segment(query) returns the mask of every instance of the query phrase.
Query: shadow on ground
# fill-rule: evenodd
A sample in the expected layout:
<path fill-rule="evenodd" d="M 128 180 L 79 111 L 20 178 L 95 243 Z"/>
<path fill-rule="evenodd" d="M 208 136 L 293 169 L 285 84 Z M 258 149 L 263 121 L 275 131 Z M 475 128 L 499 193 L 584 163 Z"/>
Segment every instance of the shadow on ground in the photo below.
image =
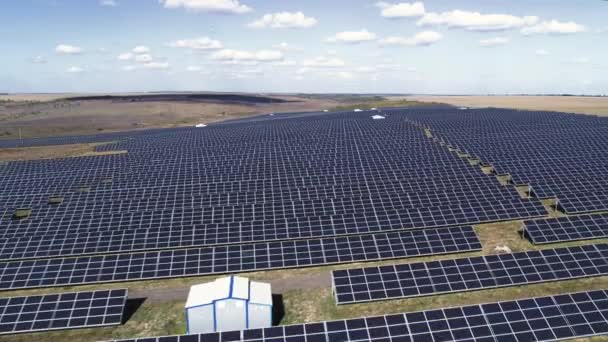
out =
<path fill-rule="evenodd" d="M 123 324 L 129 321 L 130 319 L 133 315 L 141 306 L 146 300 L 146 298 L 129 298 L 126 302 L 123 314 Z"/>

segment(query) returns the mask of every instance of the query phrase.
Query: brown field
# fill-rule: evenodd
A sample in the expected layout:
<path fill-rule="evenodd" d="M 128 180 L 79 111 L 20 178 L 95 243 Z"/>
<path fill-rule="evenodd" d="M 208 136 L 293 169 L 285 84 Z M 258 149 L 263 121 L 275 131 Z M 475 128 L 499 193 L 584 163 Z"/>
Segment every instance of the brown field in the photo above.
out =
<path fill-rule="evenodd" d="M 569 96 L 440 96 L 421 95 L 417 96 L 407 96 L 405 99 L 424 102 L 436 102 L 449 104 L 457 106 L 478 107 L 494 107 L 533 110 L 544 110 L 608 116 L 608 97 L 591 97 Z"/>
<path fill-rule="evenodd" d="M 162 128 L 182 126 L 190 126 L 200 123 L 207 123 L 272 112 L 315 111 L 337 106 L 338 102 L 327 99 L 314 99 L 289 96 L 272 96 L 291 102 L 277 103 L 228 103 L 220 101 L 167 101 L 157 102 L 147 101 L 135 102 L 102 100 L 68 101 L 48 97 L 49 95 L 21 95 L 22 100 L 14 102 L 0 102 L 0 138 L 14 139 L 19 137 L 19 129 L 23 138 L 66 135 L 90 134 L 148 128 Z"/>

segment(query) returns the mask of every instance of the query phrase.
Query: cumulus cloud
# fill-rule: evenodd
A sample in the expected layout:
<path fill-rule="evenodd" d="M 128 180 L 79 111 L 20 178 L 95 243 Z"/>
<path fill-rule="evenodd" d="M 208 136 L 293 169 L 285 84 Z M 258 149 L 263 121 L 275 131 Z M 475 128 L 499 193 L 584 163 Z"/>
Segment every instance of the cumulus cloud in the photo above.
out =
<path fill-rule="evenodd" d="M 152 62 L 153 59 L 151 55 L 149 54 L 139 54 L 141 55 L 136 55 L 134 58 L 136 62 L 141 63 L 148 63 Z"/>
<path fill-rule="evenodd" d="M 405 3 L 395 3 L 379 2 L 375 5 L 381 9 L 381 16 L 387 18 L 404 18 L 419 17 L 425 15 L 425 8 L 423 2 Z"/>
<path fill-rule="evenodd" d="M 74 66 L 73 66 L 65 70 L 69 73 L 80 73 L 84 71 L 84 69 L 80 67 Z"/>
<path fill-rule="evenodd" d="M 100 3 L 101 6 L 110 7 L 116 7 L 118 5 L 116 1 L 112 0 L 101 0 Z"/>
<path fill-rule="evenodd" d="M 202 70 L 203 69 L 199 66 L 189 66 L 185 69 L 188 71 L 193 72 L 198 72 Z"/>
<path fill-rule="evenodd" d="M 288 52 L 289 51 L 294 51 L 299 52 L 303 51 L 303 49 L 299 47 L 294 46 L 285 42 L 283 42 L 272 46 L 273 48 L 278 49 L 282 51 Z"/>
<path fill-rule="evenodd" d="M 556 20 L 549 21 L 544 21 L 537 24 L 529 27 L 525 27 L 521 29 L 522 34 L 526 35 L 541 34 L 555 34 L 553 35 L 568 34 L 581 33 L 586 31 L 586 27 L 582 25 L 578 24 L 574 22 L 560 22 Z"/>
<path fill-rule="evenodd" d="M 573 60 L 573 63 L 580 64 L 588 64 L 590 61 L 590 59 L 586 57 L 578 57 Z"/>
<path fill-rule="evenodd" d="M 55 49 L 56 53 L 63 54 L 74 55 L 83 53 L 83 49 L 79 47 L 66 44 L 58 44 Z"/>
<path fill-rule="evenodd" d="M 190 10 L 215 13 L 232 14 L 241 14 L 250 12 L 253 10 L 249 6 L 242 4 L 237 0 L 160 0 L 160 2 L 164 7 L 169 9 L 184 8 Z"/>
<path fill-rule="evenodd" d="M 280 12 L 278 13 L 266 14 L 261 18 L 247 25 L 251 28 L 309 28 L 315 26 L 318 22 L 316 18 L 306 16 L 301 12 Z"/>
<path fill-rule="evenodd" d="M 143 67 L 149 69 L 168 69 L 169 67 L 169 63 L 167 62 L 151 62 L 143 64 Z"/>
<path fill-rule="evenodd" d="M 372 41 L 376 39 L 376 34 L 372 33 L 365 29 L 358 31 L 348 31 L 340 32 L 326 39 L 326 42 L 337 43 L 342 43 L 355 44 L 368 41 Z"/>
<path fill-rule="evenodd" d="M 123 61 L 128 61 L 133 59 L 134 58 L 134 54 L 129 52 L 126 53 L 118 54 L 117 59 Z"/>
<path fill-rule="evenodd" d="M 535 54 L 541 56 L 545 56 L 550 54 L 547 50 L 541 49 L 537 49 L 535 52 Z"/>
<path fill-rule="evenodd" d="M 197 38 L 177 40 L 166 45 L 171 47 L 180 48 L 186 48 L 196 50 L 215 50 L 224 48 L 220 41 L 211 39 L 207 37 L 201 37 Z"/>
<path fill-rule="evenodd" d="M 319 56 L 315 58 L 303 61 L 302 66 L 309 68 L 338 68 L 343 67 L 347 64 L 344 61 L 336 57 Z"/>
<path fill-rule="evenodd" d="M 375 67 L 369 66 L 360 66 L 355 69 L 356 72 L 361 73 L 374 73 L 378 71 L 379 70 Z"/>
<path fill-rule="evenodd" d="M 527 16 L 521 17 L 505 14 L 482 14 L 478 12 L 473 12 L 458 10 L 439 13 L 427 13 L 416 23 L 420 26 L 445 26 L 449 28 L 458 28 L 473 31 L 501 31 L 520 28 L 537 24 L 540 18 L 534 16 Z"/>
<path fill-rule="evenodd" d="M 132 71 L 136 69 L 136 66 L 132 65 L 126 65 L 128 66 L 124 66 L 123 65 L 122 70 L 127 71 Z"/>
<path fill-rule="evenodd" d="M 496 38 L 483 39 L 479 41 L 480 46 L 485 47 L 493 47 L 495 46 L 504 45 L 510 42 L 510 39 L 506 37 L 494 37 Z"/>
<path fill-rule="evenodd" d="M 394 36 L 385 38 L 380 41 L 380 45 L 394 45 L 417 46 L 428 46 L 438 42 L 442 39 L 442 35 L 440 33 L 433 31 L 424 31 L 414 35 L 410 37 L 402 37 Z"/>
<path fill-rule="evenodd" d="M 275 62 L 271 65 L 278 66 L 293 66 L 297 65 L 297 62 L 292 60 L 282 60 L 284 61 Z"/>
<path fill-rule="evenodd" d="M 31 59 L 31 62 L 35 64 L 43 64 L 47 63 L 47 61 L 44 57 L 39 55 L 40 56 L 36 56 Z"/>
<path fill-rule="evenodd" d="M 142 54 L 149 53 L 150 52 L 150 48 L 146 46 L 137 46 L 131 51 L 134 53 L 138 54 Z"/>
<path fill-rule="evenodd" d="M 335 78 L 348 79 L 352 79 L 356 76 L 351 72 L 347 71 L 330 71 L 326 73 L 326 77 L 327 76 Z"/>
<path fill-rule="evenodd" d="M 211 55 L 211 58 L 215 60 L 233 62 L 268 62 L 279 61 L 283 59 L 283 55 L 282 52 L 274 50 L 269 50 L 249 51 L 228 49 L 224 49 L 216 52 Z"/>

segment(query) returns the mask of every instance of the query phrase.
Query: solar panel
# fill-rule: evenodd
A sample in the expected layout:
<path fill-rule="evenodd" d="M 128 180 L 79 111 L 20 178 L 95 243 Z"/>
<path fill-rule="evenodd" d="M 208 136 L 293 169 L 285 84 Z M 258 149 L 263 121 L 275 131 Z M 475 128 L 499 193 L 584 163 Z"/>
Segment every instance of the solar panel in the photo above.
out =
<path fill-rule="evenodd" d="M 119 289 L 115 290 L 102 290 L 87 292 L 78 292 L 40 295 L 19 297 L 0 298 L 0 334 L 7 334 L 92 327 L 117 325 L 121 324 L 127 297 L 127 289 Z"/>
<path fill-rule="evenodd" d="M 404 313 L 381 316 L 282 326 L 261 329 L 192 335 L 139 338 L 124 340 L 119 342 L 197 342 L 242 341 L 292 341 L 296 342 L 335 341 L 478 341 L 549 341 L 585 337 L 608 334 L 608 293 L 604 290 L 599 290 L 500 302 Z"/>
<path fill-rule="evenodd" d="M 493 178 L 425 136 L 419 117 L 454 112 L 446 106 L 420 109 L 399 109 L 380 122 L 370 119 L 369 113 L 286 115 L 214 125 L 201 129 L 190 128 L 162 129 L 112 135 L 113 143 L 96 149 L 101 152 L 127 150 L 129 154 L 6 163 L 0 174 L 0 256 L 4 261 L 200 247 L 356 235 L 412 229 L 433 228 L 545 216 L 546 210 L 537 199 L 521 199 L 513 189 L 501 186 Z M 15 219 L 15 208 L 32 208 L 27 219 Z M 63 140 L 105 141 L 109 135 L 69 138 Z M 62 143 L 61 139 L 23 141 L 28 144 Z M 62 197 L 60 202 L 48 203 L 51 196 Z"/>
<path fill-rule="evenodd" d="M 433 229 L 304 240 L 295 240 L 254 244 L 211 247 L 185 250 L 176 250 L 69 258 L 4 262 L 0 263 L 0 289 L 11 289 L 56 286 L 178 277 L 239 272 L 332 264 L 395 258 L 399 258 L 480 250 L 481 245 L 472 227 L 466 226 L 437 229 Z"/>
<path fill-rule="evenodd" d="M 608 237 L 608 214 L 588 214 L 590 215 L 570 216 L 524 221 L 524 231 L 526 236 L 535 244 L 543 244 L 570 241 L 604 238 Z"/>
<path fill-rule="evenodd" d="M 575 247 L 571 247 L 457 259 L 341 270 L 332 271 L 333 289 L 338 304 L 356 303 L 401 298 L 406 298 L 518 285 L 606 275 L 608 274 L 608 244 L 600 244 Z"/>

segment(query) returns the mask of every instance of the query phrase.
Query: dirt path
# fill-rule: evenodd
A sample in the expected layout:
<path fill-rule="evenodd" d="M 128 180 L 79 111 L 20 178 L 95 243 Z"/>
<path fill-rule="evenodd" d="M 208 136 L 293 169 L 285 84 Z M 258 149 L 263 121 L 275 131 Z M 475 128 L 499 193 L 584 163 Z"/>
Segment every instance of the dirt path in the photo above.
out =
<path fill-rule="evenodd" d="M 331 287 L 331 276 L 330 272 L 317 272 L 310 274 L 296 274 L 292 277 L 273 280 L 270 281 L 273 293 L 278 294 L 293 290 L 312 290 L 322 288 L 327 288 Z M 146 303 L 161 303 L 175 301 L 186 301 L 190 287 L 184 286 L 182 287 L 164 288 L 156 289 L 150 288 L 129 290 L 129 298 L 146 298 Z"/>

